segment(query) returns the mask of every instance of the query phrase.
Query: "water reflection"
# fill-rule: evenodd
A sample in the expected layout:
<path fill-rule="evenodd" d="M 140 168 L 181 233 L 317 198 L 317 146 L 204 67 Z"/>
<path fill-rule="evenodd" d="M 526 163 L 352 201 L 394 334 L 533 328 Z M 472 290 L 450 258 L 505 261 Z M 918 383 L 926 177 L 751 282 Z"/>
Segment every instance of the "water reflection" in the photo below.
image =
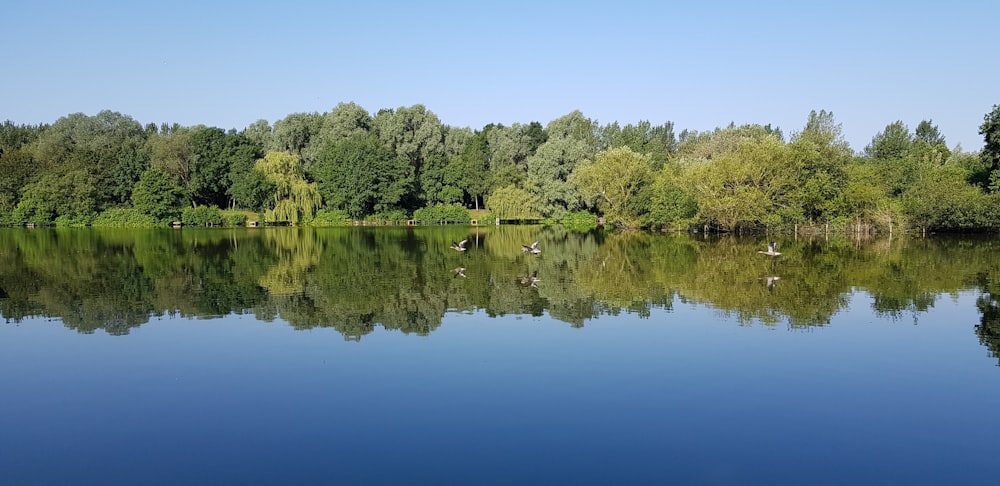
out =
<path fill-rule="evenodd" d="M 976 329 L 984 345 L 996 353 L 1000 327 L 996 299 L 997 241 L 985 238 L 900 239 L 859 244 L 850 240 L 804 239 L 781 241 L 640 233 L 570 233 L 559 227 L 451 227 L 425 228 L 375 228 L 122 231 L 84 229 L 4 230 L 0 232 L 0 313 L 10 322 L 33 316 L 56 317 L 71 329 L 122 334 L 158 315 L 206 318 L 230 314 L 251 314 L 265 322 L 280 318 L 296 328 L 333 327 L 349 339 L 358 339 L 379 327 L 424 335 L 436 329 L 447 312 L 485 311 L 489 316 L 546 314 L 577 327 L 600 315 L 628 312 L 647 316 L 653 308 L 671 309 L 675 302 L 707 305 L 746 323 L 820 326 L 846 307 L 851 294 L 861 289 L 873 296 L 876 314 L 896 318 L 929 310 L 940 296 L 974 288 L 982 292 L 978 304 L 983 320 Z"/>

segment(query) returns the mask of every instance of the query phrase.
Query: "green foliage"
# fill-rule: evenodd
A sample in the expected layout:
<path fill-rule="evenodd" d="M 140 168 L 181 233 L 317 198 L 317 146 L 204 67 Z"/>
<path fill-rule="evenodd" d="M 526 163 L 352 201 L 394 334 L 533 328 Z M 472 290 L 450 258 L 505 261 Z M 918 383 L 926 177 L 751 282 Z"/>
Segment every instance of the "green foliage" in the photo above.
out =
<path fill-rule="evenodd" d="M 396 156 L 382 145 L 378 139 L 371 135 L 361 134 L 346 138 L 323 149 L 310 172 L 327 207 L 345 210 L 352 218 L 359 219 L 376 212 L 383 212 L 397 207 L 412 187 L 412 168 L 406 160 Z"/>
<path fill-rule="evenodd" d="M 901 121 L 896 121 L 886 126 L 884 130 L 876 135 L 865 149 L 865 154 L 870 158 L 882 160 L 890 160 L 906 158 L 909 154 L 913 143 L 913 138 L 909 131 L 908 127 Z"/>
<path fill-rule="evenodd" d="M 296 224 L 310 220 L 321 204 L 322 199 L 315 183 L 310 183 L 305 180 L 303 168 L 296 156 L 282 152 L 269 152 L 264 158 L 257 161 L 255 165 L 255 170 L 261 173 L 275 188 L 273 195 L 273 206 L 265 212 L 265 222 L 274 222 Z"/>
<path fill-rule="evenodd" d="M 165 221 L 172 221 L 178 217 L 183 200 L 182 190 L 174 185 L 170 176 L 158 168 L 150 168 L 143 173 L 135 187 L 132 194 L 132 200 L 133 206 L 136 210 L 149 216 L 156 220 Z"/>
<path fill-rule="evenodd" d="M 565 136 L 557 138 L 552 137 L 538 148 L 537 152 L 527 159 L 527 177 L 525 187 L 538 196 L 537 208 L 543 217 L 559 218 L 567 211 L 578 210 L 581 206 L 580 195 L 573 184 L 569 179 L 576 167 L 591 156 L 592 152 L 584 141 Z"/>
<path fill-rule="evenodd" d="M 414 213 L 413 219 L 420 224 L 434 224 L 445 223 L 468 224 L 471 219 L 468 210 L 459 204 L 436 204 L 434 205 L 418 209 Z"/>
<path fill-rule="evenodd" d="M 1000 221 L 995 220 L 995 200 L 983 192 L 977 187 L 966 184 L 967 172 L 957 167 L 929 168 L 918 181 L 906 190 L 902 197 L 902 204 L 904 212 L 912 226 L 928 229 L 974 230 L 997 226 Z"/>
<path fill-rule="evenodd" d="M 493 191 L 486 201 L 488 209 L 498 218 L 502 220 L 529 220 L 542 218 L 538 211 L 539 197 L 523 189 L 513 186 L 506 186 Z"/>
<path fill-rule="evenodd" d="M 0 153 L 0 213 L 8 213 L 16 207 L 19 200 L 19 190 L 38 174 L 39 169 L 30 152 L 19 149 L 8 149 Z"/>
<path fill-rule="evenodd" d="M 112 208 L 102 212 L 95 217 L 91 225 L 95 227 L 120 228 L 150 228 L 164 225 L 163 223 L 149 214 L 134 208 Z"/>
<path fill-rule="evenodd" d="M 596 206 L 603 211 L 609 223 L 626 227 L 639 227 L 641 215 L 649 212 L 649 202 L 640 199 L 645 195 L 643 190 L 651 181 L 653 173 L 653 163 L 649 156 L 638 154 L 626 146 L 599 153 L 592 162 L 583 162 L 573 174 L 572 181 L 577 187 L 585 200 L 596 201 Z"/>
<path fill-rule="evenodd" d="M 718 155 L 709 162 L 701 162 L 690 167 L 684 174 L 685 185 L 691 188 L 697 202 L 701 217 L 728 230 L 768 228 L 782 223 L 779 209 L 787 208 L 791 202 L 788 196 L 796 185 L 795 174 L 789 168 L 793 161 L 789 148 L 773 136 L 758 140 L 748 139 L 741 140 L 734 151 Z"/>
<path fill-rule="evenodd" d="M 984 116 L 984 121 L 980 128 L 979 132 L 984 138 L 984 146 L 980 153 L 983 163 L 983 170 L 979 173 L 972 176 L 973 181 L 982 187 L 986 187 L 992 192 L 1000 192 L 1000 105 L 994 105 L 993 110 Z"/>
<path fill-rule="evenodd" d="M 198 207 L 185 207 L 181 214 L 181 221 L 184 226 L 221 226 L 224 222 L 222 212 L 218 207 L 212 206 L 200 206 Z"/>
<path fill-rule="evenodd" d="M 380 223 L 399 224 L 406 223 L 409 218 L 405 210 L 398 209 L 381 212 L 366 216 L 364 221 Z"/>
<path fill-rule="evenodd" d="M 223 211 L 223 215 L 226 226 L 233 227 L 241 226 L 245 226 L 248 219 L 247 215 L 243 213 L 239 213 L 227 212 Z"/>
<path fill-rule="evenodd" d="M 855 158 L 831 112 L 811 111 L 805 126 L 786 143 L 780 129 L 767 125 L 732 125 L 706 132 L 682 131 L 675 137 L 672 122 L 655 127 L 647 121 L 622 125 L 614 122 L 603 127 L 576 111 L 550 122 L 544 130 L 541 123 L 485 126 L 481 131 L 447 126 L 422 105 L 380 111 L 373 116 L 355 103 L 340 104 L 328 113 L 293 113 L 271 127 L 261 119 L 240 132 L 202 126 L 140 124 L 128 116 L 105 110 L 92 117 L 76 112 L 50 125 L 18 126 L 9 121 L 0 125 L 0 224 L 84 224 L 112 209 L 130 207 L 161 221 L 178 220 L 182 206 L 215 206 L 263 213 L 263 222 L 299 224 L 311 220 L 319 208 L 344 210 L 352 220 L 378 221 L 400 219 L 415 208 L 449 203 L 477 210 L 488 207 L 493 219 L 554 221 L 583 207 L 598 209 L 615 225 L 684 228 L 702 224 L 724 230 L 790 230 L 795 225 L 886 226 L 899 222 L 945 230 L 984 230 L 1000 228 L 989 194 L 1000 192 L 1000 106 L 994 106 L 979 129 L 986 143 L 981 153 L 951 152 L 937 127 L 923 119 L 912 133 L 898 120 L 873 137 L 863 156 Z M 599 165 L 596 154 L 624 148 L 645 159 L 639 184 L 624 171 L 592 177 Z M 594 181 L 623 182 L 617 197 Z M 113 222 L 132 218 L 114 210 L 101 218 Z M 965 186 L 954 181 L 953 174 L 965 174 Z M 938 168 L 959 169 L 945 178 Z"/>
<path fill-rule="evenodd" d="M 567 229 L 573 232 L 586 232 L 597 228 L 597 216 L 589 212 L 583 210 L 568 213 L 558 222 Z"/>
<path fill-rule="evenodd" d="M 346 211 L 339 209 L 322 209 L 317 212 L 315 216 L 308 224 L 311 226 L 321 227 L 340 226 L 349 226 L 352 222 L 352 218 Z"/>
<path fill-rule="evenodd" d="M 649 211 L 642 216 L 642 224 L 651 227 L 666 226 L 676 230 L 686 230 L 697 222 L 698 204 L 695 195 L 679 176 L 680 171 L 676 167 L 666 166 L 655 174 L 650 190 Z"/>
<path fill-rule="evenodd" d="M 61 173 L 49 173 L 41 176 L 39 180 L 24 187 L 21 192 L 21 199 L 12 214 L 15 224 L 31 223 L 36 224 L 48 224 L 54 222 L 57 217 L 62 217 L 61 222 L 87 222 L 97 214 L 99 205 L 99 192 L 95 177 L 85 170 L 79 169 Z"/>

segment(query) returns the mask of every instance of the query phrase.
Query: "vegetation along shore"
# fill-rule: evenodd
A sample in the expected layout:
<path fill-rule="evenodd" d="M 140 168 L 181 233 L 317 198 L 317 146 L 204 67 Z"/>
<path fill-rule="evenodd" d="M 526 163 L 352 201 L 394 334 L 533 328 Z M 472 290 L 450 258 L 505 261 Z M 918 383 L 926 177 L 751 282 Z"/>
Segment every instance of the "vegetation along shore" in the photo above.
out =
<path fill-rule="evenodd" d="M 830 231 L 867 233 L 901 231 L 997 231 L 1000 221 L 1000 104 L 985 115 L 980 130 L 985 145 L 977 153 L 951 147 L 930 119 L 919 121 L 913 130 L 901 120 L 890 123 L 859 153 L 846 144 L 832 112 L 810 112 L 802 128 L 787 135 L 772 125 L 734 125 L 709 131 L 675 130 L 673 123 L 601 124 L 576 111 L 547 123 L 491 124 L 479 129 L 449 127 L 422 105 L 369 112 L 354 103 L 342 103 L 326 113 L 293 113 L 271 124 L 262 119 L 240 130 L 197 126 L 143 124 L 122 113 L 70 114 L 50 124 L 24 125 L 9 120 L 0 125 L 0 225 L 157 227 L 175 224 L 208 225 L 284 224 L 288 225 L 411 224 L 516 221 L 562 222 L 586 227 L 602 220 L 615 227 L 732 232 Z"/>

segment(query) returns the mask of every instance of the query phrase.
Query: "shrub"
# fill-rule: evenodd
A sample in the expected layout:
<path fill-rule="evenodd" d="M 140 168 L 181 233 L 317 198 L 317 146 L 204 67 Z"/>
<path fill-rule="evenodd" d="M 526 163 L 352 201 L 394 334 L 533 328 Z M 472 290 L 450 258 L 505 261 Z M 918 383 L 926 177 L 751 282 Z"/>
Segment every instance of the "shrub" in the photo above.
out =
<path fill-rule="evenodd" d="M 132 228 L 147 228 L 162 225 L 157 219 L 134 208 L 112 208 L 102 212 L 92 221 L 92 226 L 97 227 Z"/>
<path fill-rule="evenodd" d="M 309 224 L 312 226 L 324 227 L 335 226 L 343 226 L 351 224 L 351 219 L 349 215 L 346 211 L 338 209 L 325 209 L 323 210 L 319 210 Z"/>
<path fill-rule="evenodd" d="M 597 226 L 597 216 L 586 211 L 576 211 L 578 212 L 567 213 L 560 222 L 568 230 L 576 232 L 586 232 L 595 229 Z"/>
<path fill-rule="evenodd" d="M 240 213 L 232 213 L 225 216 L 225 222 L 227 226 L 233 227 L 240 226 L 244 226 L 248 218 L 246 214 Z"/>
<path fill-rule="evenodd" d="M 365 219 L 366 221 L 382 223 L 387 222 L 395 224 L 400 224 L 405 223 L 408 219 L 407 213 L 403 210 L 398 209 L 396 210 L 391 210 L 385 211 L 368 216 Z"/>
<path fill-rule="evenodd" d="M 183 210 L 181 216 L 181 222 L 186 226 L 212 226 L 221 225 L 223 221 L 221 210 L 217 207 L 213 206 L 203 206 L 196 207 L 188 207 Z"/>
<path fill-rule="evenodd" d="M 91 218 L 86 216 L 79 215 L 75 216 L 67 215 L 61 215 L 56 217 L 54 221 L 55 226 L 60 227 L 83 227 L 89 225 L 91 222 Z"/>

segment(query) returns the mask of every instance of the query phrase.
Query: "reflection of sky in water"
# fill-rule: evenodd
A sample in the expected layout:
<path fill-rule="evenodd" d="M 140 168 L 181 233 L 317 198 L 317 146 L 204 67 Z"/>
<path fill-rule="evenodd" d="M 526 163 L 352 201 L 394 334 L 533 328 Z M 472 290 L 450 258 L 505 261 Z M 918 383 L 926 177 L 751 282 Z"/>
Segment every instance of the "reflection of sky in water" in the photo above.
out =
<path fill-rule="evenodd" d="M 810 484 L 883 483 L 972 483 L 993 477 L 992 426 L 988 419 L 1000 406 L 1000 371 L 973 332 L 979 319 L 974 292 L 939 298 L 928 312 L 892 320 L 872 314 L 870 297 L 861 292 L 825 327 L 744 326 L 706 307 L 676 303 L 672 312 L 656 311 L 648 319 L 631 314 L 588 320 L 581 330 L 545 317 L 447 314 L 440 328 L 426 337 L 379 329 L 352 343 L 334 329 L 294 330 L 281 321 L 262 323 L 247 315 L 205 320 L 156 318 L 125 336 L 85 335 L 40 318 L 0 326 L 0 468 L 9 483 L 138 484 L 295 482 L 350 483 L 560 484 L 693 482 Z"/>

